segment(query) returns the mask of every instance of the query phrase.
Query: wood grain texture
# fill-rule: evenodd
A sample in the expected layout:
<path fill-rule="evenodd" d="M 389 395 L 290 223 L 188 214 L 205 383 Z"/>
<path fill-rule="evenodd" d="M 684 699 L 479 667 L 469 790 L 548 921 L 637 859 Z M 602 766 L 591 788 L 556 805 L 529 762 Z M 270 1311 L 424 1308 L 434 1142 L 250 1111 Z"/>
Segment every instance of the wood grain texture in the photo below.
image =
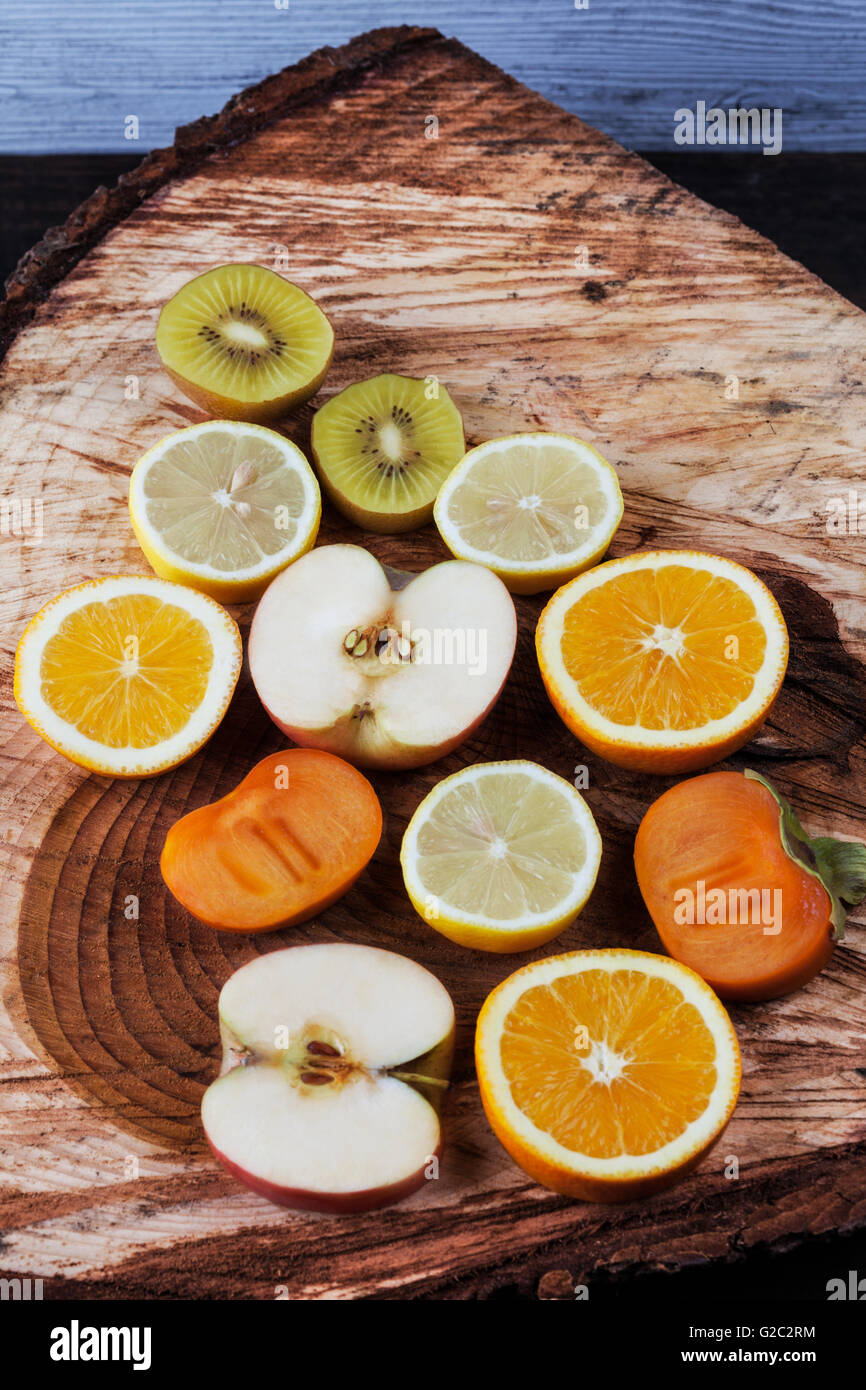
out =
<path fill-rule="evenodd" d="M 458 0 L 343 0 L 235 0 L 229 5 L 205 0 L 51 0 L 23 7 L 18 0 L 0 0 L 0 148 L 4 153 L 129 152 L 123 121 L 134 113 L 140 121 L 138 150 L 147 150 L 171 141 L 175 125 L 220 108 L 233 92 L 324 44 L 341 44 L 370 25 L 434 23 L 542 93 L 632 148 L 673 148 L 674 112 L 701 99 L 710 105 L 783 107 L 786 150 L 861 150 L 866 148 L 866 105 L 861 78 L 866 54 L 866 14 L 860 0 L 764 0 L 758 8 L 749 0 L 588 0 L 587 9 L 575 9 L 574 0 L 499 0 L 496 4 Z"/>
<path fill-rule="evenodd" d="M 605 847 L 599 884 L 580 920 L 557 941 L 560 949 L 616 944 L 659 949 L 630 867 L 634 832 L 647 805 L 669 782 L 612 768 L 587 755 L 549 709 L 531 647 L 540 600 L 520 599 L 518 657 L 499 704 L 482 729 L 446 761 L 413 774 L 375 776 L 387 827 L 370 871 L 315 924 L 243 943 L 194 924 L 162 888 L 157 856 L 172 820 L 232 788 L 255 761 L 282 745 L 245 676 L 220 731 L 191 763 L 153 781 L 126 784 L 86 775 L 54 754 L 21 722 L 10 696 L 11 652 L 25 620 L 59 588 L 100 574 L 147 571 L 126 519 L 127 476 L 138 455 L 169 431 L 201 417 L 161 373 L 152 338 L 160 305 L 189 277 L 225 259 L 264 261 L 288 248 L 287 273 L 317 297 L 336 325 L 337 352 L 324 394 L 381 370 L 439 376 L 463 412 L 469 442 L 533 427 L 583 435 L 618 467 L 627 510 L 612 551 L 695 545 L 752 565 L 776 592 L 792 631 L 792 667 L 770 724 L 732 766 L 756 765 L 793 797 L 812 832 L 862 835 L 865 828 L 863 538 L 827 532 L 826 503 L 858 486 L 863 446 L 864 316 L 765 241 L 461 47 L 432 34 L 383 33 L 237 100 L 225 121 L 196 131 L 79 217 L 24 266 L 0 320 L 11 341 L 0 375 L 0 437 L 7 493 L 43 500 L 44 539 L 4 537 L 0 832 L 5 861 L 0 924 L 0 1222 L 0 1270 L 45 1277 L 51 1291 L 84 1296 L 270 1297 L 282 1285 L 295 1297 L 470 1297 L 511 1278 L 700 1263 L 826 1231 L 866 1226 L 866 1006 L 862 914 L 822 976 L 790 999 L 733 1010 L 745 1062 L 742 1099 L 722 1143 L 682 1185 L 651 1201 L 615 1209 L 566 1202 L 531 1183 L 504 1155 L 483 1121 L 471 1059 L 473 1018 L 490 988 L 529 957 L 491 958 L 444 941 L 411 913 L 400 880 L 397 850 L 410 813 L 440 776 L 487 757 L 533 757 L 567 777 L 583 763 Z M 350 1220 L 289 1215 L 238 1187 L 207 1156 L 195 1116 L 203 1087 L 217 1070 L 216 997 L 227 975 L 251 954 L 304 940 L 350 940 L 399 949 L 433 970 L 454 995 L 460 1027 L 442 1176 L 400 1207 Z M 418 571 L 445 554 L 432 527 L 406 537 L 365 537 L 327 510 L 321 540 L 362 540 L 386 563 Z M 312 403 L 285 430 L 306 447 Z M 424 116 L 441 110 L 440 139 L 425 139 Z M 138 922 L 123 914 L 129 894 L 140 899 Z M 723 1176 L 729 1155 L 741 1165 L 737 1182 Z"/>
<path fill-rule="evenodd" d="M 773 159 L 719 158 L 717 152 L 680 149 L 674 151 L 638 150 L 642 157 L 678 184 L 733 215 L 774 242 L 788 256 L 800 262 L 861 309 L 866 309 L 866 262 L 862 254 L 862 226 L 866 221 L 866 153 L 832 154 L 784 153 Z M 110 186 L 139 162 L 128 155 L 110 155 L 0 156 L 0 186 L 5 192 L 0 204 L 0 281 L 11 275 L 21 257 L 99 186 Z"/>

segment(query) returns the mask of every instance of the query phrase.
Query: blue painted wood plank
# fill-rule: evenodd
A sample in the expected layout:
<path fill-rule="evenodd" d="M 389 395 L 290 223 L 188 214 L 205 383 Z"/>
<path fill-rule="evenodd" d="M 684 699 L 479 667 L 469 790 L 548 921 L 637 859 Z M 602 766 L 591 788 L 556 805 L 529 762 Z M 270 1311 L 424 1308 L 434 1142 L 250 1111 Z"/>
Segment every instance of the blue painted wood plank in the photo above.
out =
<path fill-rule="evenodd" d="M 458 38 L 531 86 L 632 148 L 673 149 L 676 110 L 697 105 L 782 108 L 784 115 L 784 150 L 866 150 L 866 2 L 860 0 L 578 0 L 504 0 L 383 0 L 379 3 L 321 0 L 119 0 L 48 0 L 39 4 L 0 0 L 0 153 L 142 152 L 171 142 L 176 126 L 217 110 L 235 92 L 324 44 L 339 44 L 367 28 L 403 22 L 432 25 Z M 129 115 L 138 117 L 138 142 L 127 139 Z"/>

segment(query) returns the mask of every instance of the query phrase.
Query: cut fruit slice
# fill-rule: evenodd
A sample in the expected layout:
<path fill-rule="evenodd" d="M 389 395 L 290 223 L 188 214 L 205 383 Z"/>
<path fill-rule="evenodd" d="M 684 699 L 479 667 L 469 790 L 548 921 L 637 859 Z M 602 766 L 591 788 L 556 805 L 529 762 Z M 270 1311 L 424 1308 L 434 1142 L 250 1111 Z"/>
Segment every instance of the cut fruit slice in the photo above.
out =
<path fill-rule="evenodd" d="M 161 310 L 155 343 L 164 368 L 183 392 L 213 416 L 239 420 L 265 421 L 278 418 L 316 393 L 331 363 L 334 337 L 329 321 L 307 293 L 272 271 L 258 265 L 228 264 L 214 268 L 185 284 Z"/>
<path fill-rule="evenodd" d="M 442 384 L 387 374 L 354 384 L 329 400 L 317 411 L 312 424 L 312 451 L 327 495 L 347 518 L 370 531 L 393 533 L 415 529 L 430 520 L 436 496 L 445 477 L 464 454 L 463 420 Z"/>
<path fill-rule="evenodd" d="M 163 877 L 172 894 L 201 921 L 219 930 L 244 932 L 269 931 L 306 921 L 339 899 L 351 887 L 376 850 L 381 834 L 383 813 L 375 793 L 367 779 L 348 763 L 324 751 L 294 748 L 280 751 L 259 762 L 233 791 L 216 802 L 189 812 L 171 827 L 159 862 Z"/>
<path fill-rule="evenodd" d="M 163 578 L 189 585 L 223 602 L 245 602 L 259 597 L 273 576 L 314 545 L 321 515 L 321 498 L 315 475 L 301 451 L 281 435 L 260 426 L 232 421 L 210 421 L 179 430 L 150 449 L 135 465 L 130 484 L 130 514 L 135 535 L 153 569 Z"/>
<path fill-rule="evenodd" d="M 219 1161 L 245 1185 L 282 1205 L 326 1212 L 366 1211 L 403 1198 L 436 1174 L 441 1137 L 438 1107 L 448 1083 L 453 1049 L 454 1011 L 448 993 L 433 975 L 409 959 L 385 950 L 348 944 L 306 945 L 271 953 L 242 966 L 223 987 L 218 1005 L 224 1052 L 222 1075 L 205 1092 L 201 1112 L 207 1140 Z"/>
<path fill-rule="evenodd" d="M 573 580 L 554 595 L 541 615 L 536 632 L 537 655 L 547 693 L 563 721 L 592 751 L 611 762 L 635 770 L 667 773 L 694 770 L 726 757 L 747 742 L 767 716 L 785 677 L 789 639 L 782 613 L 769 590 L 750 570 L 722 557 L 691 551 L 656 551 L 636 554 L 605 563 Z"/>
<path fill-rule="evenodd" d="M 150 775 L 175 766 L 195 753 L 215 731 L 227 709 L 242 666 L 242 643 L 236 623 L 214 600 L 182 586 L 141 575 L 89 581 L 56 596 L 34 616 L 22 635 L 16 653 L 14 695 L 26 720 L 50 745 L 72 761 L 95 772 L 126 777 Z"/>
<path fill-rule="evenodd" d="M 513 601 L 499 579 L 483 567 L 450 560 L 431 567 L 397 590 L 376 558 L 361 546 L 331 545 L 317 547 L 276 578 L 264 595 L 255 614 L 249 641 L 250 671 L 261 701 L 280 729 L 300 745 L 325 749 L 361 766 L 388 769 L 415 767 L 445 755 L 466 738 L 491 709 L 505 681 L 515 650 L 516 618 Z"/>
<path fill-rule="evenodd" d="M 529 761 L 517 760 L 473 765 L 440 781 L 416 809 L 402 841 L 401 862 L 406 888 L 415 909 L 437 931 L 460 944 L 495 952 L 525 951 L 547 942 L 573 922 L 592 892 L 600 864 L 602 841 L 589 807 L 570 782 Z"/>
<path fill-rule="evenodd" d="M 443 540 L 456 557 L 489 566 L 514 593 L 529 594 L 556 587 L 596 563 L 605 552 L 623 516 L 623 501 L 615 471 L 599 453 L 583 441 L 557 433 L 532 433 L 491 440 L 472 449 L 446 479 L 435 503 L 434 516 Z"/>
<path fill-rule="evenodd" d="M 490 1125 L 509 1154 L 530 1176 L 559 1193 L 589 1201 L 617 1202 L 641 1197 L 664 1188 L 695 1166 L 718 1138 L 735 1108 L 740 1082 L 740 1053 L 731 1020 L 713 992 L 695 972 L 668 958 L 638 951 L 611 949 L 569 953 L 528 964 L 499 985 L 486 1000 L 479 1016 L 476 1034 L 476 1063 L 482 1100 Z"/>

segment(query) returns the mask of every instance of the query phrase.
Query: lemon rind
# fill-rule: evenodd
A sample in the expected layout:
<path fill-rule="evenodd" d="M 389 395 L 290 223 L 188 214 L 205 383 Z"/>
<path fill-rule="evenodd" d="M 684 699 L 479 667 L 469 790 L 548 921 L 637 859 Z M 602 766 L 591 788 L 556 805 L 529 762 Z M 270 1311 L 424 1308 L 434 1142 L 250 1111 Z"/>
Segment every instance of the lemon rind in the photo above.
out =
<path fill-rule="evenodd" d="M 313 546 L 321 519 L 321 492 L 314 472 L 302 450 L 278 432 L 258 424 L 227 420 L 211 420 L 172 433 L 156 443 L 136 463 L 130 479 L 129 506 L 132 524 L 143 550 L 150 549 L 160 562 L 178 574 L 222 584 L 227 589 L 274 576 Z M 266 557 L 258 564 L 230 570 L 221 569 L 190 560 L 167 544 L 163 536 L 152 524 L 148 516 L 144 486 L 148 470 L 164 454 L 166 447 L 181 436 L 189 437 L 191 430 L 198 435 L 225 428 L 234 433 L 249 432 L 265 435 L 285 452 L 286 459 L 296 464 L 305 489 L 305 508 L 297 520 L 295 534 L 282 550 Z"/>
<path fill-rule="evenodd" d="M 536 432 L 507 436 L 487 441 L 469 450 L 444 481 L 434 505 L 434 520 L 446 545 L 459 558 L 483 564 L 501 574 L 516 578 L 554 577 L 569 574 L 577 567 L 603 554 L 618 529 L 624 513 L 624 503 L 617 475 L 610 463 L 592 446 L 575 437 L 556 432 Z M 470 473 L 474 464 L 487 453 L 516 441 L 529 442 L 560 443 L 567 449 L 584 457 L 588 454 L 598 466 L 597 476 L 611 508 L 607 518 L 592 529 L 576 548 L 567 552 L 552 552 L 535 560 L 514 560 L 497 552 L 478 549 L 464 539 L 459 529 L 450 519 L 448 508 L 452 495 Z"/>
<path fill-rule="evenodd" d="M 501 939 L 528 932 L 561 926 L 562 930 L 577 916 L 594 889 L 602 854 L 601 836 L 589 806 L 574 786 L 564 778 L 533 762 L 521 759 L 475 764 L 440 780 L 414 812 L 403 838 L 400 857 L 406 889 L 416 909 L 431 896 L 437 896 L 437 920 L 429 923 L 436 928 L 441 922 L 454 929 L 475 928 Z M 571 893 L 550 911 L 539 913 L 525 913 L 512 923 L 477 913 L 464 913 L 437 895 L 431 895 L 417 872 L 417 842 L 419 830 L 429 812 L 457 781 L 479 780 L 482 776 L 511 769 L 524 772 L 530 768 L 532 776 L 569 796 L 586 839 L 587 853 L 583 868 L 577 876 Z"/>

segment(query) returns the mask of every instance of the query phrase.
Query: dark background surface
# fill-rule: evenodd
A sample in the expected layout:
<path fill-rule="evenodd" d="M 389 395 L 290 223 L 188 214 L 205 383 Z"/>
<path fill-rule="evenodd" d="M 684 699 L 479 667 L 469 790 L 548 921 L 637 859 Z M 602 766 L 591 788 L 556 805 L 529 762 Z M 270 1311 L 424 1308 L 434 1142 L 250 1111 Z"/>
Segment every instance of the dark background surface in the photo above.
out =
<path fill-rule="evenodd" d="M 866 154 L 782 154 L 772 159 L 753 153 L 647 152 L 644 156 L 676 181 L 706 200 L 739 216 L 855 303 L 866 310 L 866 272 L 863 253 L 863 231 L 866 208 Z M 866 1231 L 851 1235 L 832 1233 L 779 1254 L 743 1250 L 741 1260 L 686 1271 L 592 1280 L 591 1301 L 625 1307 L 630 1301 L 658 1302 L 698 1300 L 720 1305 L 739 1299 L 824 1300 L 829 1279 L 843 1277 L 853 1268 L 866 1278 Z M 0 279 L 7 278 L 21 255 L 39 240 L 48 227 L 59 224 L 99 184 L 109 185 L 138 162 L 138 155 L 66 156 L 0 156 Z M 512 1282 L 488 1291 L 489 1299 L 536 1299 L 539 1291 L 523 1282 L 517 1269 Z M 572 1280 L 580 1276 L 572 1255 L 563 1255 L 563 1268 Z M 556 1297 L 554 1280 L 549 1295 Z"/>

